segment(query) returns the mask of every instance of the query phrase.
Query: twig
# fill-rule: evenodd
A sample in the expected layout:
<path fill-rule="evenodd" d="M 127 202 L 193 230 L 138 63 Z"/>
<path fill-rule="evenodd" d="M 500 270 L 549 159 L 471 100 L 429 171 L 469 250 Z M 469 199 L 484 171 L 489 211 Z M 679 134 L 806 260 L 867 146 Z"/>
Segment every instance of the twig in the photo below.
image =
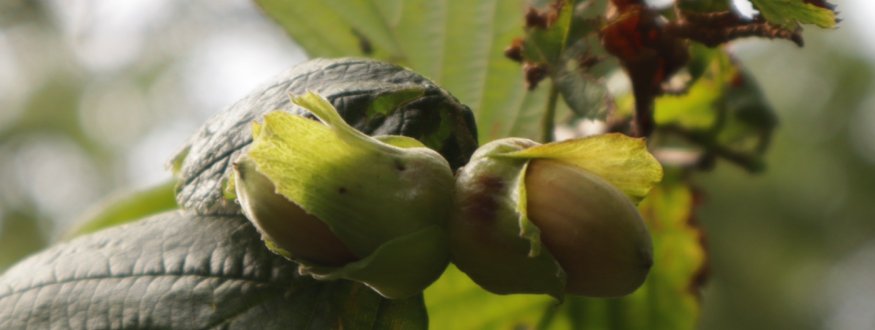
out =
<path fill-rule="evenodd" d="M 548 100 L 545 110 L 544 110 L 541 124 L 542 128 L 542 142 L 546 143 L 554 141 L 554 127 L 555 115 L 558 97 L 558 89 L 554 83 L 550 85 Z"/>

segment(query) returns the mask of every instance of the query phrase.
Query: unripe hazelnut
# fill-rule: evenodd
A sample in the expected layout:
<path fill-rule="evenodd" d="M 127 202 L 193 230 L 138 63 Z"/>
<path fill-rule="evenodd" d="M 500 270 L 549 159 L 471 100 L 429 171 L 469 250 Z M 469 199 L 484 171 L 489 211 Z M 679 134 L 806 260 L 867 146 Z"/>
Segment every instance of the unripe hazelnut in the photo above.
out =
<path fill-rule="evenodd" d="M 622 296 L 631 293 L 643 283 L 652 263 L 652 245 L 650 236 L 638 211 L 629 198 L 603 179 L 584 170 L 552 160 L 537 159 L 530 162 L 526 171 L 527 210 L 529 218 L 541 230 L 541 240 L 566 273 L 566 293 L 602 297 Z"/>
<path fill-rule="evenodd" d="M 235 180 L 237 187 L 237 199 L 245 215 L 256 227 L 264 235 L 264 239 L 274 243 L 273 247 L 288 257 L 326 266 L 340 266 L 359 259 L 331 230 L 326 224 L 277 192 L 272 182 L 262 174 L 256 171 L 251 161 L 242 161 L 235 164 Z"/>
<path fill-rule="evenodd" d="M 631 293 L 643 283 L 652 262 L 652 244 L 649 234 L 632 198 L 647 190 L 661 178 L 661 168 L 656 161 L 636 139 L 612 135 L 544 145 L 523 139 L 502 139 L 483 145 L 473 156 L 471 162 L 458 172 L 456 184 L 456 214 L 450 224 L 450 248 L 453 262 L 483 288 L 499 294 L 520 293 L 546 293 L 560 299 L 565 293 L 601 297 L 615 297 Z M 604 160 L 597 160 L 595 155 L 582 152 L 588 145 L 608 150 Z M 614 164 L 614 170 L 621 173 L 603 176 L 595 173 L 612 167 L 604 164 Z M 624 177 L 621 172 L 639 168 L 646 173 Z M 613 180 L 628 189 L 624 192 L 608 179 Z M 624 163 L 614 161 L 625 157 L 633 161 Z"/>
<path fill-rule="evenodd" d="M 396 136 L 380 138 L 369 137 L 347 125 L 328 101 L 313 93 L 292 99 L 295 103 L 312 112 L 322 123 L 280 111 L 267 114 L 262 122 L 253 124 L 253 144 L 235 163 L 234 188 L 244 214 L 258 229 L 270 249 L 298 263 L 300 272 L 322 280 L 346 279 L 361 282 L 388 298 L 404 298 L 417 294 L 439 277 L 449 262 L 446 227 L 452 209 L 454 177 L 448 163 L 441 155 L 411 138 Z"/>

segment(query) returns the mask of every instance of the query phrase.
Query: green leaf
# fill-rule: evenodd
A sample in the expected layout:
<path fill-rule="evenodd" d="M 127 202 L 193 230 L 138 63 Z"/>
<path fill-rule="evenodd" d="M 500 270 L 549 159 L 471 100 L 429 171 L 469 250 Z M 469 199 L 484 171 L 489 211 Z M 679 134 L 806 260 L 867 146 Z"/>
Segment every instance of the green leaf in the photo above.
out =
<path fill-rule="evenodd" d="M 386 117 L 396 110 L 403 107 L 404 105 L 421 97 L 422 97 L 425 91 L 424 88 L 418 87 L 405 90 L 394 91 L 377 96 L 369 106 L 365 113 L 371 121 L 376 117 Z"/>
<path fill-rule="evenodd" d="M 691 84 L 684 95 L 666 95 L 656 99 L 654 116 L 658 131 L 681 136 L 689 145 L 683 147 L 699 149 L 707 157 L 716 157 L 728 160 L 752 172 L 764 169 L 763 157 L 769 145 L 773 131 L 777 124 L 777 117 L 752 76 L 746 73 L 729 55 L 725 50 L 707 48 L 701 45 L 693 45 L 692 49 L 692 60 L 688 68 L 693 75 Z M 633 107 L 631 95 L 627 95 L 618 102 L 621 113 L 631 114 Z"/>
<path fill-rule="evenodd" d="M 748 74 L 722 50 L 708 50 L 701 46 L 693 47 L 695 56 L 708 58 L 704 72 L 690 88 L 688 93 L 680 97 L 665 96 L 657 100 L 655 118 L 658 125 L 674 127 L 675 131 L 694 144 L 702 148 L 705 153 L 729 160 L 750 171 L 759 171 L 764 167 L 762 158 L 770 142 L 772 133 L 777 124 L 777 118 L 773 110 L 761 92 L 753 77 Z"/>
<path fill-rule="evenodd" d="M 550 5 L 545 10 L 549 11 L 556 16 L 551 25 L 544 27 L 528 27 L 526 33 L 523 46 L 523 56 L 525 60 L 538 63 L 544 63 L 550 65 L 555 65 L 559 63 L 560 58 L 566 47 L 570 38 L 570 33 L 572 30 L 574 5 L 579 1 L 567 2 L 564 1 L 559 3 L 562 7 L 555 7 L 555 3 Z"/>
<path fill-rule="evenodd" d="M 717 111 L 714 109 L 722 102 L 724 82 L 720 80 L 710 79 L 702 79 L 697 83 L 692 85 L 682 97 L 673 97 L 669 96 L 658 98 L 656 101 L 654 119 L 658 125 L 679 125 L 687 128 L 694 129 L 705 130 L 714 126 L 718 119 Z"/>
<path fill-rule="evenodd" d="M 425 301 L 429 314 L 429 328 L 434 329 L 534 329 L 541 318 L 544 309 L 554 304 L 555 300 L 545 295 L 498 295 L 487 292 L 481 288 L 455 267 L 451 266 L 438 281 L 424 292 Z"/>
<path fill-rule="evenodd" d="M 785 28 L 793 29 L 800 24 L 813 24 L 823 28 L 831 28 L 835 27 L 837 23 L 836 14 L 833 10 L 807 2 L 803 0 L 751 0 L 754 6 L 767 21 Z"/>
<path fill-rule="evenodd" d="M 175 198 L 175 192 L 176 180 L 170 180 L 161 184 L 144 190 L 132 192 L 120 192 L 106 198 L 84 213 L 72 228 L 62 235 L 61 240 L 68 240 L 86 234 L 107 228 L 138 220 L 144 217 L 178 208 Z"/>
<path fill-rule="evenodd" d="M 522 56 L 524 61 L 545 66 L 554 85 L 568 106 L 578 117 L 591 118 L 603 118 L 607 113 L 610 96 L 606 86 L 595 71 L 607 71 L 616 68 L 616 64 L 595 60 L 605 52 L 599 47 L 591 47 L 601 43 L 598 39 L 599 25 L 593 13 L 602 14 L 604 5 L 595 5 L 591 2 L 581 5 L 579 0 L 554 2 L 541 11 L 542 15 L 552 16 L 554 13 L 556 17 L 548 27 L 528 27 L 523 39 Z M 583 65 L 587 60 L 593 60 L 594 64 L 606 64 L 596 68 Z"/>
<path fill-rule="evenodd" d="M 50 248 L 19 263 L 0 276 L 0 329 L 41 328 L 60 328 L 205 329 L 219 328 L 238 329 L 426 329 L 428 321 L 421 296 L 400 300 L 386 300 L 365 286 L 346 281 L 322 282 L 298 275 L 296 265 L 267 250 L 253 226 L 243 216 L 196 216 L 179 212 L 172 212 L 84 236 Z"/>
<path fill-rule="evenodd" d="M 609 113 L 610 107 L 609 102 L 612 97 L 604 81 L 600 75 L 592 73 L 590 69 L 581 66 L 578 56 L 587 56 L 578 54 L 572 50 L 584 46 L 577 46 L 568 49 L 563 54 L 563 60 L 552 78 L 563 100 L 568 107 L 578 118 L 603 119 Z"/>
<path fill-rule="evenodd" d="M 282 21 L 298 22 L 294 24 L 283 24 L 287 31 L 296 41 L 299 45 L 308 51 L 311 55 L 318 56 L 359 55 L 363 54 L 354 29 L 339 13 L 349 12 L 354 8 L 342 8 L 338 10 L 331 7 L 332 1 L 294 1 L 270 0 L 264 1 L 256 0 L 256 2 L 264 8 L 267 13 L 282 12 Z M 373 13 L 368 9 L 367 11 L 361 11 L 364 22 L 370 22 L 366 18 L 373 17 Z M 360 1 L 348 1 L 349 4 L 362 2 Z M 367 16 L 363 14 L 372 14 Z"/>
<path fill-rule="evenodd" d="M 644 140 L 629 137 L 621 134 L 612 133 L 607 134 L 540 145 L 514 152 L 500 155 L 504 157 L 552 159 L 580 167 L 601 177 L 615 186 L 637 202 L 644 198 L 652 187 L 662 179 L 662 167 L 659 163 L 648 151 Z"/>
<path fill-rule="evenodd" d="M 309 55 L 318 57 L 367 56 L 404 65 L 432 79 L 473 109 L 478 120 L 480 141 L 486 141 L 510 135 L 536 137 L 538 132 L 537 118 L 546 98 L 546 90 L 542 89 L 530 93 L 526 92 L 520 65 L 503 56 L 503 51 L 515 37 L 522 33 L 523 12 L 528 0 L 497 0 L 475 1 L 458 0 L 438 1 L 416 0 L 405 1 L 349 0 L 255 0 L 268 15 L 281 24 Z"/>

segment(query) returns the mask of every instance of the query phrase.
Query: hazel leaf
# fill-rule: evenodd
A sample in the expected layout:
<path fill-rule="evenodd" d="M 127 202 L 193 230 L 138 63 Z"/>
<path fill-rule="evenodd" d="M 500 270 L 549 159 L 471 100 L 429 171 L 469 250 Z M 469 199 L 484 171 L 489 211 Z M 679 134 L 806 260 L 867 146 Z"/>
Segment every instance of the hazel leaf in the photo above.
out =
<path fill-rule="evenodd" d="M 312 92 L 308 92 L 301 96 L 291 96 L 292 103 L 305 108 L 314 114 L 335 132 L 336 137 L 350 141 L 360 140 L 364 142 L 376 142 L 375 139 L 353 128 L 347 124 L 328 100 Z M 253 128 L 254 136 L 258 135 L 260 129 Z M 386 146 L 388 145 L 378 143 L 374 146 Z M 267 122 L 267 117 L 264 121 Z"/>
<path fill-rule="evenodd" d="M 428 316 L 421 296 L 398 300 L 384 299 L 363 285 L 348 281 L 318 281 L 298 274 L 296 265 L 266 250 L 255 228 L 243 216 L 199 216 L 189 212 L 172 211 L 142 219 L 135 222 L 82 236 L 70 241 L 50 247 L 23 260 L 0 275 L 0 329 L 347 329 L 427 329 Z"/>
<path fill-rule="evenodd" d="M 835 11 L 825 6 L 819 6 L 803 0 L 751 0 L 754 6 L 767 21 L 781 26 L 787 28 L 793 28 L 800 24 L 813 24 L 823 28 L 831 28 L 835 27 L 837 23 L 837 19 Z"/>

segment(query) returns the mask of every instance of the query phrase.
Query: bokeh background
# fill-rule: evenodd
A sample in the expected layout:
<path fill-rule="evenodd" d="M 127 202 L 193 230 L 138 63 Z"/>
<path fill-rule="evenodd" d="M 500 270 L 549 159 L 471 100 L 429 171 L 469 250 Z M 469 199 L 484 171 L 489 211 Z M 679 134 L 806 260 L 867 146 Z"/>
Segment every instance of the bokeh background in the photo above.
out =
<path fill-rule="evenodd" d="M 163 0 L 111 0 L 51 1 L 0 0 L 0 270 L 53 242 L 95 203 L 120 191 L 136 191 L 170 179 L 166 163 L 201 123 L 279 72 L 307 58 L 302 50 L 248 0 L 179 1 Z M 754 176 L 724 163 L 695 178 L 705 197 L 697 213 L 699 222 L 707 229 L 711 276 L 705 291 L 701 329 L 875 329 L 875 35 L 875 1 L 847 0 L 837 2 L 843 21 L 839 30 L 805 29 L 806 48 L 799 49 L 787 41 L 745 40 L 733 44 L 732 51 L 754 75 L 782 120 L 768 155 L 768 171 Z"/>

